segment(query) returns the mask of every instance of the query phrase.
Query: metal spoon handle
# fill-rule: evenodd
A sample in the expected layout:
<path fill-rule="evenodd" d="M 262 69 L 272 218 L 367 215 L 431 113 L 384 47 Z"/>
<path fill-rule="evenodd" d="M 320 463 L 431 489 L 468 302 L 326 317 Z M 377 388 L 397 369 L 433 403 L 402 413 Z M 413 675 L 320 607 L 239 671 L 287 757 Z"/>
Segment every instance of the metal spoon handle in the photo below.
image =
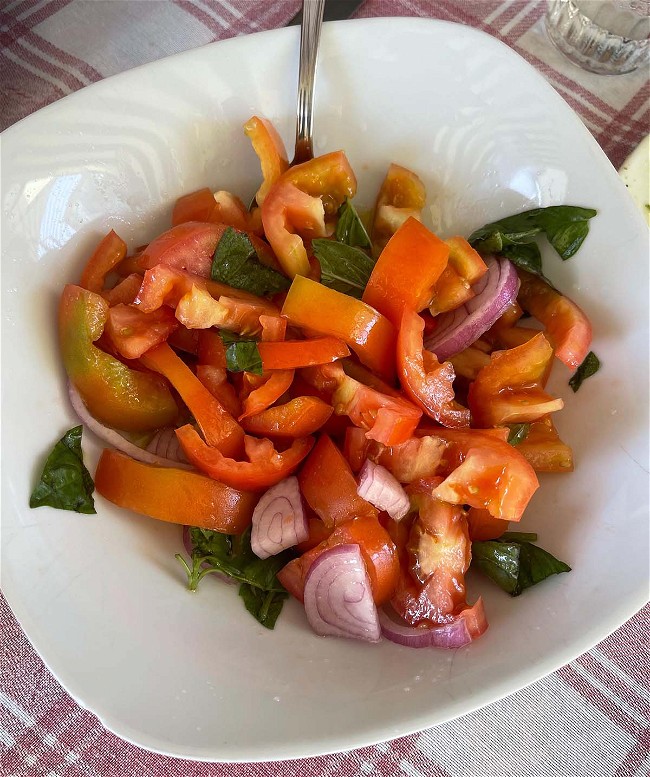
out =
<path fill-rule="evenodd" d="M 313 158 L 312 134 L 313 128 L 313 110 L 315 70 L 324 10 L 325 0 L 303 0 L 303 11 L 301 27 L 297 114 L 295 152 L 293 164 L 298 164 Z"/>

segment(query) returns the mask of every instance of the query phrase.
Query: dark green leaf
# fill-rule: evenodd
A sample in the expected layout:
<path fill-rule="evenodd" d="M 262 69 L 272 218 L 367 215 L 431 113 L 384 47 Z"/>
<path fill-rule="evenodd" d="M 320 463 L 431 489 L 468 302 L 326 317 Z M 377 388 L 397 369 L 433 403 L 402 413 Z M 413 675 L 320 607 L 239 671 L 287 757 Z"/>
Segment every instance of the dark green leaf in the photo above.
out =
<path fill-rule="evenodd" d="M 224 574 L 240 582 L 239 594 L 242 598 L 247 609 L 267 628 L 273 628 L 287 594 L 277 579 L 277 573 L 292 557 L 291 552 L 284 552 L 261 560 L 253 553 L 250 543 L 250 530 L 240 535 L 228 535 L 198 528 L 190 528 L 190 536 L 192 547 L 192 568 L 179 553 L 177 557 L 184 567 L 188 576 L 188 587 L 194 591 L 203 577 L 211 573 L 219 573 Z"/>
<path fill-rule="evenodd" d="M 374 266 L 373 260 L 361 250 L 329 239 L 314 239 L 312 243 L 314 254 L 320 263 L 321 271 L 321 282 L 328 287 L 357 298 L 361 298 L 371 273 Z"/>
<path fill-rule="evenodd" d="M 340 207 L 338 213 L 338 219 L 335 234 L 336 240 L 347 245 L 370 249 L 372 247 L 370 239 L 366 230 L 353 204 L 349 198 L 346 198 L 344 202 Z"/>
<path fill-rule="evenodd" d="M 530 429 L 530 423 L 520 423 L 511 425 L 507 441 L 510 445 L 516 446 L 525 440 L 529 433 Z"/>
<path fill-rule="evenodd" d="M 287 289 L 291 281 L 283 275 L 261 263 L 250 239 L 246 233 L 237 231 L 232 227 L 228 227 L 223 234 L 215 250 L 211 270 L 211 279 L 260 296 L 271 295 Z"/>
<path fill-rule="evenodd" d="M 517 532 L 506 532 L 497 539 L 500 541 L 532 542 L 536 542 L 539 536 L 535 533 Z"/>
<path fill-rule="evenodd" d="M 507 533 L 497 540 L 472 543 L 472 563 L 487 575 L 504 590 L 514 596 L 521 594 L 523 590 L 532 586 L 552 575 L 570 571 L 570 567 L 527 539 L 533 535 Z"/>
<path fill-rule="evenodd" d="M 220 336 L 226 347 L 226 365 L 228 370 L 232 372 L 248 371 L 256 374 L 261 375 L 263 371 L 262 361 L 256 341 L 244 339 L 224 330 L 220 330 Z"/>
<path fill-rule="evenodd" d="M 260 624 L 269 629 L 273 629 L 283 606 L 284 601 L 288 596 L 287 592 L 265 591 L 245 583 L 241 583 L 239 589 L 239 596 L 243 599 L 246 609 L 257 619 Z"/>
<path fill-rule="evenodd" d="M 575 393 L 577 392 L 584 380 L 585 380 L 595 374 L 599 369 L 601 365 L 600 361 L 596 355 L 590 351 L 569 381 L 569 385 Z"/>
<path fill-rule="evenodd" d="M 93 479 L 84 464 L 81 443 L 83 427 L 79 425 L 67 431 L 48 456 L 39 481 L 31 495 L 29 505 L 33 508 L 47 505 L 55 508 L 75 511 L 86 514 L 96 514 L 92 495 L 94 488 Z"/>

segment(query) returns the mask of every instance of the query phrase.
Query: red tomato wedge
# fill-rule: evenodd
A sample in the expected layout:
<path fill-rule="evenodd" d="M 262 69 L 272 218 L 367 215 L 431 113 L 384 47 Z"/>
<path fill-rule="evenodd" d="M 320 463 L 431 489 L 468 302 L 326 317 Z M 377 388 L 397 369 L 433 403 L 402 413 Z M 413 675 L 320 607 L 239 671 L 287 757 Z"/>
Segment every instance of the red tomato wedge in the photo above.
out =
<path fill-rule="evenodd" d="M 108 273 L 126 257 L 127 247 L 125 243 L 112 229 L 101 241 L 88 261 L 82 273 L 79 285 L 87 290 L 98 293 L 104 288 L 105 278 Z"/>
<path fill-rule="evenodd" d="M 145 313 L 130 305 L 118 304 L 109 308 L 104 333 L 118 353 L 126 359 L 136 359 L 151 348 L 167 340 L 170 334 L 178 328 L 179 324 L 170 308 L 162 308 L 150 313 Z"/>

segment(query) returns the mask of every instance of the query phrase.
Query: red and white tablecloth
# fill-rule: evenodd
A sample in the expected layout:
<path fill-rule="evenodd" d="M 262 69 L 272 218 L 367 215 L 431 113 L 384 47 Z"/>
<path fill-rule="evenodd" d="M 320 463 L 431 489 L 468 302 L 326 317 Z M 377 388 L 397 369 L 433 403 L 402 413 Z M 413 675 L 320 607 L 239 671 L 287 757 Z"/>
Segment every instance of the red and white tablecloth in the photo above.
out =
<path fill-rule="evenodd" d="M 650 605 L 601 644 L 552 675 L 499 702 L 447 724 L 399 740 L 338 755 L 280 763 L 218 765 L 173 759 L 143 751 L 106 731 L 91 713 L 80 708 L 53 678 L 28 643 L 4 599 L 0 598 L 1 649 L 0 660 L 0 776 L 9 777 L 166 777 L 276 775 L 318 777 L 331 774 L 424 777 L 646 777 L 650 772 L 650 723 L 648 663 Z M 125 69 L 220 39 L 283 26 L 298 12 L 301 0 L 0 0 L 0 129 L 77 89 Z M 647 71 L 612 78 L 588 74 L 565 60 L 550 44 L 543 26 L 545 0 L 365 0 L 353 16 L 424 16 L 469 24 L 503 40 L 542 72 L 590 129 L 616 168 L 650 129 L 650 85 Z"/>

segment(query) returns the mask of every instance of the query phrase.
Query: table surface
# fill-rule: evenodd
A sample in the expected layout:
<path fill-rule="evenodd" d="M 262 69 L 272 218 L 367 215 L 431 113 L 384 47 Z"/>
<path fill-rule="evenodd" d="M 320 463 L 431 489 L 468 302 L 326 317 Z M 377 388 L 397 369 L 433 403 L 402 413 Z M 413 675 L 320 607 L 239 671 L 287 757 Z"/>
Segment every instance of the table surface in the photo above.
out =
<path fill-rule="evenodd" d="M 82 775 L 121 777 L 279 775 L 313 777 L 332 774 L 425 777 L 646 777 L 650 772 L 650 700 L 647 663 L 650 605 L 598 646 L 555 673 L 501 701 L 456 720 L 412 736 L 342 754 L 290 762 L 243 765 L 210 764 L 167 758 L 132 746 L 104 729 L 93 714 L 79 707 L 50 674 L 25 637 L 4 599 L 0 597 L 1 644 L 0 649 L 0 774 L 15 777 L 76 777 Z M 300 0 L 0 0 L 0 130 L 78 88 L 145 62 L 225 38 L 283 26 L 300 10 Z M 543 27 L 545 0 L 364 0 L 352 17 L 421 16 L 469 24 L 501 39 L 536 67 L 579 115 L 617 168 L 650 129 L 650 85 L 646 71 L 617 77 L 595 76 L 569 63 L 551 44 Z"/>

